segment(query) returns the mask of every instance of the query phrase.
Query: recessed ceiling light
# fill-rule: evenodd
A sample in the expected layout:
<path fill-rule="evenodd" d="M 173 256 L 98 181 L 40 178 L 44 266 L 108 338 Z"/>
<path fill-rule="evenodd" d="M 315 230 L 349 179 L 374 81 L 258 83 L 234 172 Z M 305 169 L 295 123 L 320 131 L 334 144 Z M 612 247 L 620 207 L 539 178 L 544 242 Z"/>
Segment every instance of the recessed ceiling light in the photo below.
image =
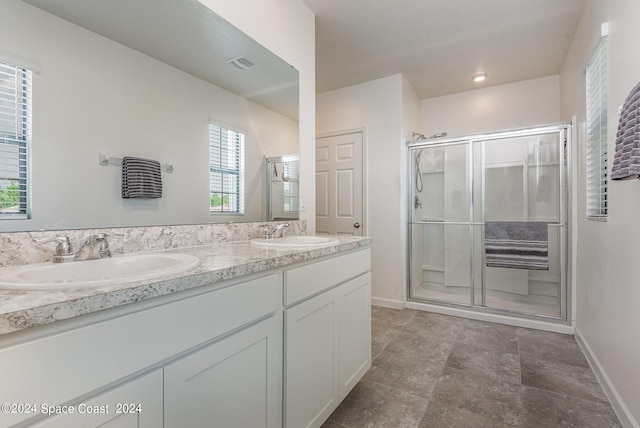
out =
<path fill-rule="evenodd" d="M 481 74 L 477 74 L 473 77 L 473 81 L 476 82 L 481 82 L 485 80 L 489 76 L 485 73 L 479 73 Z"/>

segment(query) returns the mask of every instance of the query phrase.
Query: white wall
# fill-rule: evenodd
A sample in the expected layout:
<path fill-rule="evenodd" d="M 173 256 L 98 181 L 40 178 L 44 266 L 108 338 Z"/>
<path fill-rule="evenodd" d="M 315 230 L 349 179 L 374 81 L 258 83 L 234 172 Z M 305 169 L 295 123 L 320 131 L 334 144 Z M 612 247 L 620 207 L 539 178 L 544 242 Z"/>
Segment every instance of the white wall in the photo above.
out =
<path fill-rule="evenodd" d="M 300 115 L 299 120 L 300 181 L 301 211 L 300 218 L 307 221 L 307 230 L 311 233 L 315 233 L 315 84 L 315 16 L 301 0 L 199 0 L 228 21 L 296 68 L 299 72 Z"/>
<path fill-rule="evenodd" d="M 591 0 L 584 13 L 561 73 L 562 116 L 566 119 L 575 113 L 578 123 L 577 160 L 577 217 L 578 221 L 577 240 L 577 307 L 576 330 L 579 338 L 583 341 L 608 388 L 618 414 L 625 426 L 639 426 L 640 420 L 640 319 L 640 270 L 637 248 L 640 237 L 638 214 L 640 210 L 640 182 L 636 180 L 609 183 L 609 218 L 607 222 L 587 221 L 585 209 L 585 79 L 583 70 L 599 39 L 601 23 L 609 22 L 609 167 L 612 163 L 618 118 L 616 112 L 630 91 L 640 80 L 640 51 L 637 44 L 640 39 L 640 3 L 636 0 Z"/>
<path fill-rule="evenodd" d="M 406 141 L 412 140 L 412 134 L 420 128 L 420 100 L 418 95 L 405 76 L 402 76 L 402 126 L 401 137 Z M 404 156 L 407 152 L 404 150 L 405 146 L 403 144 L 402 153 Z"/>
<path fill-rule="evenodd" d="M 426 137 L 444 132 L 451 136 L 497 131 L 560 122 L 559 76 L 549 76 L 549 77 L 483 88 L 456 94 L 421 100 L 421 131 Z"/>
<path fill-rule="evenodd" d="M 263 157 L 298 152 L 298 123 L 226 91 L 19 1 L 10 0 L 1 3 L 2 15 L 11 17 L 0 29 L 0 55 L 19 56 L 38 66 L 40 72 L 33 77 L 32 220 L 0 222 L 0 230 L 21 230 L 194 223 L 217 221 L 259 221 L 265 218 L 266 211 Z M 247 133 L 245 152 L 246 211 L 244 216 L 212 218 L 208 207 L 208 118 Z M 120 194 L 120 168 L 116 166 L 98 166 L 98 151 L 118 158 L 126 155 L 145 157 L 171 162 L 176 170 L 171 174 L 163 174 L 163 198 L 154 200 L 124 200 Z"/>
<path fill-rule="evenodd" d="M 418 95 L 407 79 L 403 75 L 402 88 L 402 101 L 403 105 L 402 114 L 402 126 L 401 139 L 405 142 L 412 141 L 414 132 L 420 133 L 420 100 Z M 408 258 L 410 256 L 408 248 L 408 220 L 409 208 L 407 200 L 409 189 L 408 190 L 407 167 L 407 153 L 406 142 L 399 147 L 401 160 L 401 194 L 404 200 L 400 205 L 401 233 L 402 239 L 402 257 L 404 266 L 403 271 L 402 284 L 407 284 L 409 272 L 407 272 Z M 422 238 L 414 238 L 413 243 L 414 248 L 422 245 Z M 403 300 L 406 300 L 407 294 L 406 287 L 403 287 Z M 419 265 L 413 262 L 413 266 Z"/>
<path fill-rule="evenodd" d="M 389 77 L 320 94 L 317 97 L 317 133 L 320 135 L 364 128 L 367 159 L 366 167 L 368 175 L 367 192 L 367 205 L 368 220 L 365 226 L 365 234 L 373 238 L 372 253 L 372 294 L 374 302 L 384 305 L 401 307 L 403 298 L 405 265 L 402 256 L 404 245 L 402 207 L 406 202 L 402 192 L 402 157 L 404 153 L 403 124 L 403 75 L 395 75 Z"/>

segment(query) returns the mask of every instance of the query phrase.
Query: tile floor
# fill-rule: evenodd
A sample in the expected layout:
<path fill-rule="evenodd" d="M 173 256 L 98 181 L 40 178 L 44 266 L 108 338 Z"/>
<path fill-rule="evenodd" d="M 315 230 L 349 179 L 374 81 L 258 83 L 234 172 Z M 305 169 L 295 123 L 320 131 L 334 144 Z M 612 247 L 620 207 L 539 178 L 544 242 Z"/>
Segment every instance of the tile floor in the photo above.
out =
<path fill-rule="evenodd" d="M 425 428 L 528 427 L 535 428 L 558 427 L 600 428 L 621 426 L 575 339 L 571 336 L 460 318 L 413 310 L 398 310 L 372 307 L 372 368 L 324 424 L 322 428 Z"/>

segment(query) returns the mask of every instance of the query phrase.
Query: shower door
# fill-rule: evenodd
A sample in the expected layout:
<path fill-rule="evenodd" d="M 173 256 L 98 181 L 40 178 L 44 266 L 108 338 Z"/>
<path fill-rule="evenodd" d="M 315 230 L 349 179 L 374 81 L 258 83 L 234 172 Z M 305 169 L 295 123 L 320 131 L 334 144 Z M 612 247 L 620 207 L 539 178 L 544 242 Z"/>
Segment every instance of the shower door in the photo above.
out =
<path fill-rule="evenodd" d="M 414 169 L 413 178 L 412 220 L 410 224 L 412 250 L 411 271 L 412 286 L 409 295 L 414 298 L 436 300 L 469 305 L 471 289 L 471 251 L 472 247 L 471 222 L 471 183 L 469 174 L 471 165 L 471 145 L 466 141 L 447 144 L 434 144 L 414 150 L 412 156 Z"/>
<path fill-rule="evenodd" d="M 443 139 L 412 143 L 409 148 L 411 167 L 411 188 L 409 230 L 410 254 L 408 300 L 454 306 L 462 306 L 479 310 L 566 321 L 566 225 L 564 205 L 566 196 L 565 175 L 565 146 L 566 124 L 532 129 L 488 134 L 460 139 Z M 516 235 L 534 227 L 546 235 L 538 244 L 544 247 L 542 259 L 547 265 L 533 267 L 525 265 L 487 266 L 485 243 L 486 224 L 492 225 L 491 229 L 509 224 L 516 230 L 515 244 L 533 245 Z M 528 254 L 532 248 L 526 247 L 523 252 Z"/>

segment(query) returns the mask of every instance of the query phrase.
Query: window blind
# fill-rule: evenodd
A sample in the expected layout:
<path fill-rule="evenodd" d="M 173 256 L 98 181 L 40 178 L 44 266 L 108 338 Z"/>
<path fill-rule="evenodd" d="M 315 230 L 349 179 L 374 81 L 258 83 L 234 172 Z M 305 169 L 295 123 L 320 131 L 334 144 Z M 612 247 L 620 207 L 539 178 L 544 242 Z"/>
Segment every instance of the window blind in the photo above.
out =
<path fill-rule="evenodd" d="M 31 104 L 32 74 L 30 70 L 0 62 L 0 219 L 28 218 L 28 148 L 31 138 Z"/>
<path fill-rule="evenodd" d="M 586 174 L 587 196 L 587 218 L 594 220 L 606 220 L 608 213 L 608 140 L 608 36 L 603 36 L 600 41 L 586 68 L 586 86 L 587 132 L 586 139 L 587 157 Z"/>
<path fill-rule="evenodd" d="M 210 213 L 225 213 L 244 214 L 244 134 L 210 123 Z"/>

